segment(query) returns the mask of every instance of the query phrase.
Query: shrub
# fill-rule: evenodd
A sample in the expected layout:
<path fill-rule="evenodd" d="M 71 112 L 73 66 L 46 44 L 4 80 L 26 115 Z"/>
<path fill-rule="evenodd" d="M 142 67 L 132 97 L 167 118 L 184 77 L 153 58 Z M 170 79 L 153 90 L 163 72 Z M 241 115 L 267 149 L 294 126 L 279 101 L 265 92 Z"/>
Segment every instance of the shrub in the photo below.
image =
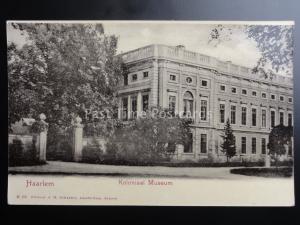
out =
<path fill-rule="evenodd" d="M 17 166 L 22 164 L 23 156 L 24 147 L 22 141 L 18 139 L 14 139 L 13 142 L 14 143 L 9 144 L 9 166 Z"/>
<path fill-rule="evenodd" d="M 86 146 L 83 148 L 82 155 L 82 162 L 91 163 L 101 163 L 103 160 L 103 154 L 101 149 L 97 146 Z"/>
<path fill-rule="evenodd" d="M 26 151 L 24 151 L 24 146 L 21 140 L 17 139 L 15 139 L 14 138 L 13 143 L 9 144 L 9 166 L 24 166 L 37 165 L 41 165 L 47 163 L 44 161 L 40 161 L 36 156 L 37 152 L 35 144 L 35 140 L 33 139 L 32 143 L 31 148 Z"/>
<path fill-rule="evenodd" d="M 115 130 L 113 135 L 109 138 L 107 146 L 107 160 L 117 162 L 124 162 L 134 164 L 142 164 L 148 165 L 171 160 L 170 159 L 170 147 L 168 143 L 171 145 L 182 144 L 188 139 L 189 129 L 188 121 L 177 117 L 169 118 L 165 118 L 150 116 L 151 117 L 141 118 L 129 122 L 120 126 Z"/>
<path fill-rule="evenodd" d="M 245 168 L 231 169 L 230 172 L 234 174 L 238 174 L 250 176 L 272 177 L 291 177 L 292 175 L 293 169 L 290 167 L 284 167 L 280 168 Z"/>

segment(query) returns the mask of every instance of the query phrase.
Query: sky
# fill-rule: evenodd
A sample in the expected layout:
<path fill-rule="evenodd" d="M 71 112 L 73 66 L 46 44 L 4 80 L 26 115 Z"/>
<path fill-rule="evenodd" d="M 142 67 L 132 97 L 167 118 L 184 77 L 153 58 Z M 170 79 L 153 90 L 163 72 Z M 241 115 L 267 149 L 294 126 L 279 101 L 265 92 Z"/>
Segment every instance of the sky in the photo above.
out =
<path fill-rule="evenodd" d="M 231 40 L 225 41 L 217 45 L 214 43 L 209 43 L 210 34 L 215 25 L 209 24 L 185 23 L 169 23 L 165 22 L 161 23 L 153 23 L 149 22 L 141 23 L 117 23 L 104 23 L 104 31 L 108 34 L 113 34 L 119 37 L 118 48 L 118 53 L 124 52 L 148 45 L 153 44 L 164 44 L 172 46 L 183 45 L 188 50 L 215 57 L 224 61 L 232 61 L 232 63 L 244 66 L 251 67 L 255 66 L 257 61 L 260 57 L 260 53 L 257 48 L 255 42 L 247 38 L 245 33 L 241 31 L 234 32 L 231 37 Z"/>
<path fill-rule="evenodd" d="M 248 67 L 252 67 L 255 66 L 257 61 L 260 57 L 260 53 L 254 41 L 247 38 L 245 33 L 238 31 L 234 32 L 231 36 L 231 40 L 224 41 L 217 45 L 208 42 L 211 30 L 216 26 L 212 24 L 175 22 L 139 22 L 110 22 L 102 22 L 104 28 L 104 32 L 109 35 L 116 35 L 118 38 L 118 47 L 117 52 L 121 53 L 151 44 L 164 44 L 172 46 L 183 45 L 189 50 L 210 56 L 212 56 L 224 61 L 230 61 L 235 64 Z M 25 37 L 20 34 L 21 33 L 8 25 L 7 30 L 7 35 L 8 41 L 11 41 L 21 45 L 26 42 Z"/>

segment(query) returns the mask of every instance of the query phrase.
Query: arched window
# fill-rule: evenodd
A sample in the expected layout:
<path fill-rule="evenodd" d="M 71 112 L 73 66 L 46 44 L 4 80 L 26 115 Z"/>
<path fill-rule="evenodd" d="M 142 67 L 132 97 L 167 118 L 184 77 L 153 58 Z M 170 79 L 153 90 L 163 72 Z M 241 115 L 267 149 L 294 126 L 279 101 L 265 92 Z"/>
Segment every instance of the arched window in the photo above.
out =
<path fill-rule="evenodd" d="M 193 114 L 193 107 L 194 99 L 192 93 L 188 91 L 186 91 L 183 97 L 184 107 L 184 115 L 187 115 L 192 116 Z"/>

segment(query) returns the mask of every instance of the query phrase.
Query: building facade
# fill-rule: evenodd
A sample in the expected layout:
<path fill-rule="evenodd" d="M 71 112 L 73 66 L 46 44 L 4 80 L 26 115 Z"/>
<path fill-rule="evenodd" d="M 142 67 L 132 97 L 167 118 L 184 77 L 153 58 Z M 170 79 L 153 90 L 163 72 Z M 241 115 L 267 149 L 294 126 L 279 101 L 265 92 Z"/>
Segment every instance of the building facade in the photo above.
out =
<path fill-rule="evenodd" d="M 285 125 L 293 125 L 293 79 L 285 76 L 275 75 L 272 80 L 268 79 L 257 73 L 253 74 L 251 68 L 235 65 L 228 61 L 221 61 L 216 58 L 186 50 L 184 46 L 151 45 L 127 52 L 121 55 L 128 69 L 128 73 L 124 78 L 118 90 L 119 102 L 119 118 L 124 120 L 133 119 L 139 116 L 139 112 L 155 107 L 167 108 L 177 113 L 181 113 L 185 115 L 191 115 L 193 119 L 191 126 L 190 144 L 186 146 L 177 145 L 173 159 L 182 160 L 198 160 L 204 158 L 209 158 L 219 161 L 227 160 L 220 147 L 222 140 L 221 136 L 227 119 L 229 119 L 234 132 L 237 153 L 233 160 L 243 161 L 244 160 L 255 161 L 264 159 L 267 152 L 268 135 L 273 127 L 281 123 Z M 288 155 L 292 155 L 293 150 L 291 145 L 288 150 Z"/>

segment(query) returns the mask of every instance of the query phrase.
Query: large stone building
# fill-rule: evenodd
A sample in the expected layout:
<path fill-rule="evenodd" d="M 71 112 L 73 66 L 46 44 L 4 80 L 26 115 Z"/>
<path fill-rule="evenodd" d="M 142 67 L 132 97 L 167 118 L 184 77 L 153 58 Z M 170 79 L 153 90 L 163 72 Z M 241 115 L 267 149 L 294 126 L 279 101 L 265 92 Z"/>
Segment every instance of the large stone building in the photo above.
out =
<path fill-rule="evenodd" d="M 220 136 L 224 128 L 225 121 L 229 118 L 234 132 L 237 150 L 237 154 L 233 159 L 238 160 L 256 160 L 263 159 L 267 151 L 268 136 L 272 127 L 281 123 L 285 125 L 293 124 L 293 78 L 277 75 L 271 80 L 265 78 L 259 74 L 253 74 L 250 68 L 236 65 L 228 61 L 221 61 L 213 57 L 186 50 L 184 46 L 150 45 L 122 54 L 123 59 L 129 69 L 128 73 L 119 89 L 118 94 L 120 101 L 119 117 L 125 120 L 131 119 L 137 115 L 131 112 L 141 112 L 153 107 L 168 108 L 178 113 L 189 114 L 193 115 L 194 122 L 191 126 L 191 140 L 189 145 L 176 147 L 174 158 L 180 160 L 198 160 L 202 158 L 210 158 L 222 160 L 226 158 L 220 147 L 222 140 Z M 292 147 L 289 147 L 289 154 L 292 155 Z"/>

